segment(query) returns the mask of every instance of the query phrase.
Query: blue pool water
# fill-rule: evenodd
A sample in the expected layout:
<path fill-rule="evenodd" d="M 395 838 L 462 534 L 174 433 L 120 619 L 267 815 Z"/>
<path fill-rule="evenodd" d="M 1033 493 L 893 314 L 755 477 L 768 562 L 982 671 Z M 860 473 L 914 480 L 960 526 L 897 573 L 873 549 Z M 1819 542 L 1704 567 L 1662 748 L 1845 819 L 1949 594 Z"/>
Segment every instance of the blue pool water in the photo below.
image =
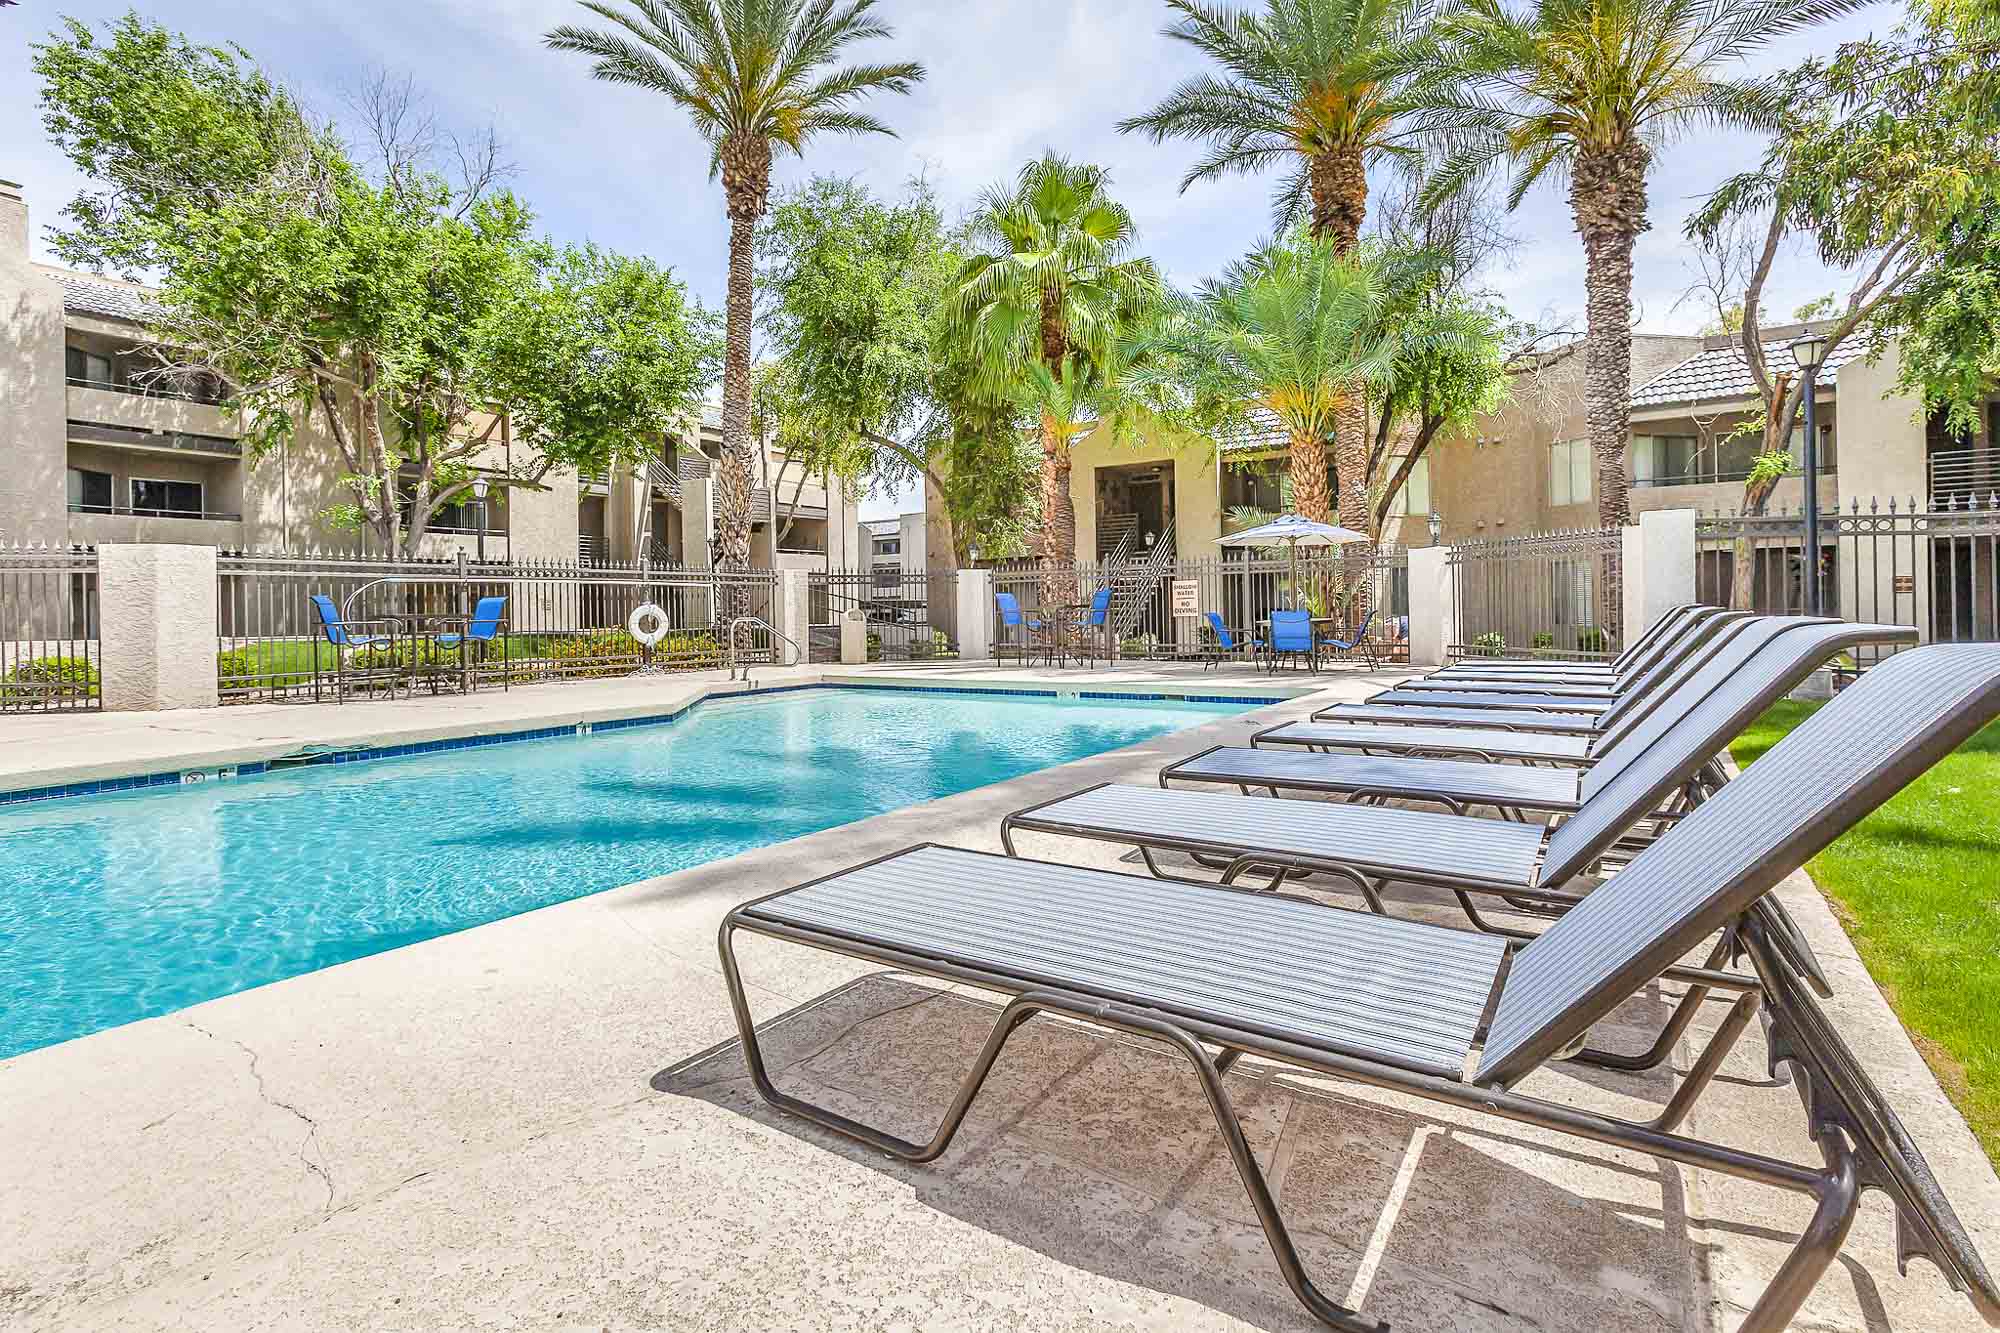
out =
<path fill-rule="evenodd" d="M 1245 710 L 1248 705 L 1170 701 L 1122 702 L 853 689 L 790 692 L 708 703 L 668 725 L 360 763 L 297 768 L 226 781 L 0 807 L 0 1057 L 420 940 L 997 781 Z"/>

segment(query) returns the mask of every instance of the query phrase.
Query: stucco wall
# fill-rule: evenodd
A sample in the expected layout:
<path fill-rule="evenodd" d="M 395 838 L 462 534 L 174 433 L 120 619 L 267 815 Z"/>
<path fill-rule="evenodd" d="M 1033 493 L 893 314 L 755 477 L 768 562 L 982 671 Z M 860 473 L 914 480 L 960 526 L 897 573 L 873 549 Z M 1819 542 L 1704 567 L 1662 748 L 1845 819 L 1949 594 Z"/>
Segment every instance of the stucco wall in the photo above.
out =
<path fill-rule="evenodd" d="M 1901 505 L 1914 496 L 1920 503 L 1926 498 L 1928 485 L 1926 435 L 1921 405 L 1913 398 L 1893 391 L 1899 362 L 1894 347 L 1871 364 L 1865 358 L 1848 362 L 1836 371 L 1840 414 L 1838 457 L 1842 493 L 1861 499 L 1864 509 L 1872 497 L 1885 503 L 1893 496 Z"/>
<path fill-rule="evenodd" d="M 0 544 L 62 542 L 66 536 L 64 311 L 61 287 L 29 260 L 29 211 L 16 185 L 0 181 L 0 461 Z"/>
<path fill-rule="evenodd" d="M 1076 511 L 1076 548 L 1080 559 L 1089 560 L 1096 550 L 1096 470 L 1101 467 L 1118 467 L 1138 463 L 1172 463 L 1177 553 L 1184 558 L 1207 558 L 1219 555 L 1222 515 L 1214 449 L 1205 441 L 1179 443 L 1163 439 L 1161 432 L 1150 427 L 1140 428 L 1128 441 L 1116 441 L 1102 425 L 1072 447 L 1071 498 Z"/>

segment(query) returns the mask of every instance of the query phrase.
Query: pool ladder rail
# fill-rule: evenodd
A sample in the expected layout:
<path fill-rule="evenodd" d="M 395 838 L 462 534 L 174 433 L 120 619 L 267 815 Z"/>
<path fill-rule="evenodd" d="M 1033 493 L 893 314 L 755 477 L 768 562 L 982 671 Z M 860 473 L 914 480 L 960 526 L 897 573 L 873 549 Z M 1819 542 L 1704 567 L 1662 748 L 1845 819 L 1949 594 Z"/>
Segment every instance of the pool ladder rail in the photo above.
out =
<path fill-rule="evenodd" d="M 745 626 L 762 628 L 791 648 L 794 657 L 789 661 L 779 661 L 780 666 L 798 665 L 806 659 L 806 654 L 797 642 L 780 631 L 766 619 L 751 614 L 734 617 L 729 623 L 726 633 L 729 680 L 737 680 L 739 665 L 737 658 L 739 630 Z M 749 683 L 750 664 L 741 664 L 742 681 Z"/>

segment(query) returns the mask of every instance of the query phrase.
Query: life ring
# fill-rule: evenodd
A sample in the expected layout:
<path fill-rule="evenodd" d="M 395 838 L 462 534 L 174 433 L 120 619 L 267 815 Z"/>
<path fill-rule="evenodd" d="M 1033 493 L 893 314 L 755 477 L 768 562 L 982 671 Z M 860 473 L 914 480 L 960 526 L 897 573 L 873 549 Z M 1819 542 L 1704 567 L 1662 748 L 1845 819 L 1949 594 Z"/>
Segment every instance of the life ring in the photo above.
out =
<path fill-rule="evenodd" d="M 627 628 L 633 638 L 648 648 L 655 647 L 666 635 L 670 627 L 669 619 L 665 611 L 658 604 L 649 602 L 636 607 L 628 617 Z M 649 629 L 643 627 L 649 620 L 656 627 Z"/>

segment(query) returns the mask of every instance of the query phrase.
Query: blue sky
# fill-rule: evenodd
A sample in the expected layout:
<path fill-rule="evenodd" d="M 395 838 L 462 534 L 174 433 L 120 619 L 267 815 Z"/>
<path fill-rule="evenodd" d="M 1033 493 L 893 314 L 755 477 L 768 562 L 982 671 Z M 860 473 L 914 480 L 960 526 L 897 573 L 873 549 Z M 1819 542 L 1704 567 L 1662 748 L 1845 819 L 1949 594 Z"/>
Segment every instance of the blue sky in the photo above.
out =
<path fill-rule="evenodd" d="M 513 183 L 552 235 L 648 254 L 673 268 L 705 301 L 720 305 L 726 232 L 719 187 L 707 181 L 707 150 L 663 98 L 592 82 L 584 59 L 543 49 L 540 35 L 555 23 L 593 18 L 570 0 L 292 0 L 264 6 L 190 3 L 139 8 L 203 41 L 234 40 L 321 110 L 337 113 L 345 89 L 374 69 L 413 75 L 447 125 L 496 125 L 520 171 Z M 820 170 L 856 175 L 885 191 L 923 170 L 954 209 L 1046 147 L 1105 165 L 1140 226 L 1142 243 L 1171 277 L 1186 283 L 1219 269 L 1267 230 L 1269 181 L 1244 179 L 1177 190 L 1195 145 L 1155 145 L 1115 133 L 1116 120 L 1146 109 L 1199 65 L 1193 53 L 1159 35 L 1167 10 L 1156 0 L 884 0 L 879 9 L 897 35 L 860 52 L 868 58 L 918 58 L 930 75 L 911 97 L 882 99 L 873 108 L 900 137 L 827 142 L 777 166 L 780 185 Z M 1641 238 L 1636 260 L 1637 327 L 1650 331 L 1691 331 L 1706 318 L 1698 303 L 1676 304 L 1692 277 L 1679 229 L 1684 216 L 1719 179 L 1754 162 L 1761 145 L 1740 135 L 1705 135 L 1671 147 L 1655 165 L 1650 190 L 1653 229 Z M 0 175 L 24 183 L 38 233 L 84 182 L 42 136 L 28 46 L 67 12 L 94 24 L 128 7 L 96 0 L 25 0 L 0 12 Z M 1544 186 L 1512 216 L 1519 248 L 1488 280 L 1518 317 L 1576 317 L 1582 304 L 1581 256 L 1561 190 Z M 1880 5 L 1769 47 L 1750 68 L 1776 68 L 1842 38 L 1892 26 L 1898 10 Z M 1780 314 L 1839 283 L 1807 255 L 1790 255 L 1775 274 L 1766 308 Z M 875 499 L 868 513 L 895 512 L 896 499 Z"/>

